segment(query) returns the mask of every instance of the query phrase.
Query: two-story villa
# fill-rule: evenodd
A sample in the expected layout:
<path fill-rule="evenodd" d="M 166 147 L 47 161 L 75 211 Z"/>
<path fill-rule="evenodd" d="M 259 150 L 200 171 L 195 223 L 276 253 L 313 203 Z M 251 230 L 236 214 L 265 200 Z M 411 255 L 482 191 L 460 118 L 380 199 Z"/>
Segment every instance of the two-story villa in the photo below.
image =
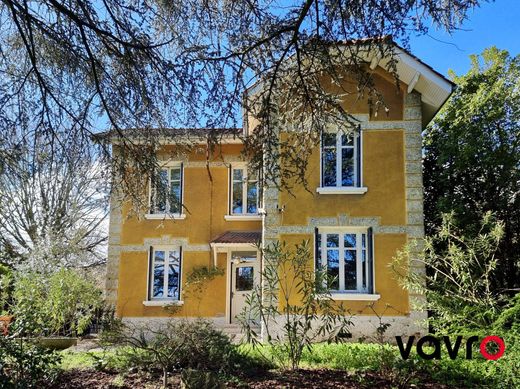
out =
<path fill-rule="evenodd" d="M 158 196 L 152 184 L 146 190 L 151 203 L 148 212 L 140 218 L 128 217 L 129 205 L 121 206 L 114 197 L 111 206 L 109 249 L 106 287 L 107 299 L 116 306 L 117 315 L 128 321 L 139 322 L 160 321 L 170 317 L 205 317 L 224 327 L 232 328 L 236 316 L 243 308 L 246 295 L 260 279 L 261 259 L 255 245 L 259 241 L 266 245 L 276 240 L 283 240 L 291 244 L 307 239 L 316 247 L 314 262 L 319 261 L 336 280 L 330 287 L 333 298 L 344 303 L 355 315 L 352 331 L 355 337 L 373 334 L 376 328 L 374 312 L 366 307 L 371 303 L 376 311 L 384 313 L 385 321 L 390 323 L 389 334 L 411 334 L 425 331 L 417 321 L 426 317 L 426 313 L 412 310 L 411 300 L 422 296 L 413 296 L 401 287 L 389 265 L 396 253 L 410 240 L 420 240 L 424 235 L 421 135 L 423 129 L 450 95 L 453 84 L 399 46 L 395 46 L 399 59 L 397 66 L 401 86 L 398 91 L 392 76 L 384 68 L 385 58 L 367 62 L 376 84 L 390 109 L 388 115 L 371 116 L 367 100 L 344 101 L 345 108 L 359 120 L 359 131 L 346 135 L 339 127 L 323 134 L 321 144 L 313 151 L 307 171 L 311 193 L 303 188 L 293 190 L 294 196 L 272 187 L 260 191 L 256 177 L 248 175 L 247 162 L 241 159 L 242 143 L 236 134 L 249 129 L 231 129 L 224 132 L 222 143 L 206 163 L 205 141 L 201 140 L 200 148 L 189 154 L 175 157 L 175 145 L 163 141 L 159 156 L 161 163 L 160 180 L 172 196 Z M 203 294 L 196 298 L 185 291 L 187 275 L 196 267 L 217 265 L 224 272 L 208 283 Z M 412 261 L 409 271 L 423 272 L 425 267 Z M 179 307 L 173 312 L 164 309 L 166 305 Z M 202 134 L 203 129 L 185 134 Z"/>

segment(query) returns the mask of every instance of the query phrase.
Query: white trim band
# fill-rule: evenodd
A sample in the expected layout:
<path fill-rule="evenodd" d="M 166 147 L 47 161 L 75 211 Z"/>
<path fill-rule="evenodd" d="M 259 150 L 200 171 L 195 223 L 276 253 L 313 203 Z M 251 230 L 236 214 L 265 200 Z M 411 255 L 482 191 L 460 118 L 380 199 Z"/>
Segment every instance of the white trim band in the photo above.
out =
<path fill-rule="evenodd" d="M 339 300 L 360 301 L 376 301 L 380 299 L 380 294 L 376 294 L 356 293 L 331 293 L 331 298 L 334 300 Z"/>
<path fill-rule="evenodd" d="M 227 221 L 262 221 L 262 215 L 250 214 L 244 214 L 242 215 L 225 215 L 224 218 Z"/>
<path fill-rule="evenodd" d="M 148 220 L 182 220 L 186 219 L 186 214 L 145 214 L 144 217 Z"/>
<path fill-rule="evenodd" d="M 146 306 L 152 307 L 157 306 L 161 307 L 168 306 L 182 306 L 185 302 L 181 300 L 149 300 L 147 301 L 143 301 L 143 305 Z"/>
<path fill-rule="evenodd" d="M 363 194 L 367 192 L 368 191 L 368 187 L 318 187 L 316 190 L 317 193 L 322 194 Z"/>

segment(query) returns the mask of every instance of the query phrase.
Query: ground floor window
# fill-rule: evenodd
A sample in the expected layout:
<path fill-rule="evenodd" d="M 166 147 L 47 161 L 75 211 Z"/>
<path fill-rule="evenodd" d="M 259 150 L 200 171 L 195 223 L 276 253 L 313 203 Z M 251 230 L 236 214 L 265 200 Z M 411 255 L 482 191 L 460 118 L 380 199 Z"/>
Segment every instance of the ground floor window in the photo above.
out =
<path fill-rule="evenodd" d="M 316 239 L 317 243 L 317 264 L 320 269 L 325 269 L 328 277 L 328 289 L 332 292 L 369 293 L 373 293 L 372 233 L 370 229 L 356 229 L 350 228 L 345 230 L 341 229 L 336 230 L 330 229 L 317 231 Z"/>
<path fill-rule="evenodd" d="M 150 250 L 151 259 L 150 264 L 149 300 L 180 300 L 181 278 L 181 247 L 176 247 L 162 248 L 154 247 Z"/>

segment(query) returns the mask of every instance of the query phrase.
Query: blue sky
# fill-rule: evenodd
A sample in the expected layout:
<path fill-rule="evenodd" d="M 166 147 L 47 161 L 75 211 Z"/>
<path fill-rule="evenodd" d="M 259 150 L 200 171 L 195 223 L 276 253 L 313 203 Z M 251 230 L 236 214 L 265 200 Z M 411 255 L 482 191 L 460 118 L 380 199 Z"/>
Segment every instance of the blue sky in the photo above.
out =
<path fill-rule="evenodd" d="M 450 35 L 445 32 L 431 29 L 428 36 L 413 37 L 410 41 L 410 46 L 412 53 L 441 73 L 447 75 L 450 68 L 460 75 L 466 73 L 470 67 L 469 55 L 481 53 L 485 48 L 494 45 L 501 49 L 507 49 L 512 56 L 520 54 L 520 0 L 498 0 L 495 2 L 482 4 L 480 8 L 475 9 L 459 30 Z"/>

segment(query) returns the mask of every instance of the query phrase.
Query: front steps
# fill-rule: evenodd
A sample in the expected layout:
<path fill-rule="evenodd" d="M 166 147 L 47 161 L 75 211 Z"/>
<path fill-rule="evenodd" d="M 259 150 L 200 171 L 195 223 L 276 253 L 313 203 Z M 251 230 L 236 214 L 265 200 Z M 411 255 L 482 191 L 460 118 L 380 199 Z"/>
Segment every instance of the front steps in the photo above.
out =
<path fill-rule="evenodd" d="M 229 336 L 233 343 L 239 343 L 245 340 L 245 335 L 242 331 L 241 325 L 233 323 L 231 324 L 221 324 L 216 327 L 226 335 Z M 252 328 L 259 337 L 260 334 L 260 326 Z"/>

